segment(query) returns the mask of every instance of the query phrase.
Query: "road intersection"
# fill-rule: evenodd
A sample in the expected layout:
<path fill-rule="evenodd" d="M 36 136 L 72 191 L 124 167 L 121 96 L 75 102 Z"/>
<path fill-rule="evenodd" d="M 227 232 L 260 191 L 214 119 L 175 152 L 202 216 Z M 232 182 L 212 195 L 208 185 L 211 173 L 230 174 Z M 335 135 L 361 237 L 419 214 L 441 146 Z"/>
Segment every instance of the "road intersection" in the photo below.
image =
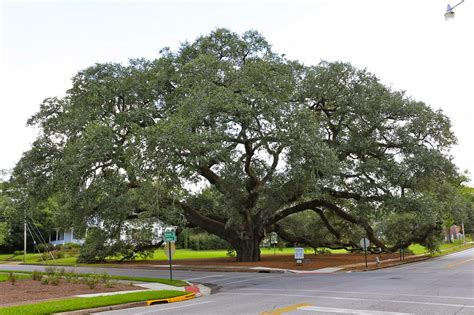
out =
<path fill-rule="evenodd" d="M 257 314 L 267 315 L 288 314 L 364 314 L 383 315 L 406 314 L 474 314 L 474 248 L 422 262 L 407 264 L 396 267 L 367 272 L 312 274 L 272 273 L 180 271 L 175 272 L 176 278 L 204 284 L 212 288 L 212 294 L 201 298 L 184 302 L 108 312 L 100 314 Z M 105 270 L 112 275 L 128 275 L 154 277 L 166 277 L 166 270 L 130 269 L 111 269 Z M 87 268 L 77 267 L 76 272 L 104 272 L 103 268 Z M 8 269 L 32 270 L 39 268 L 34 266 L 9 266 Z"/>

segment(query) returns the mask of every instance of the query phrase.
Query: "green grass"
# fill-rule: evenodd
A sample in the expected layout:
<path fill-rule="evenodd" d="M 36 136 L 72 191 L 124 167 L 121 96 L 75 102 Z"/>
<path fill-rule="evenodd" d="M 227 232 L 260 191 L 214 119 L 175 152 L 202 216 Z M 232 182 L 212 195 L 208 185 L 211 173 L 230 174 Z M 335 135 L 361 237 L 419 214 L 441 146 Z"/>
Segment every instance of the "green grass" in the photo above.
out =
<path fill-rule="evenodd" d="M 173 257 L 174 260 L 199 259 L 225 258 L 228 257 L 227 250 L 202 250 L 198 251 L 189 249 L 177 249 Z M 81 264 L 77 263 L 77 256 L 64 257 L 59 259 L 42 261 L 39 254 L 29 253 L 26 260 L 27 264 L 53 265 L 62 266 L 73 266 L 77 265 L 92 266 L 103 266 L 103 264 Z M 15 261 L 23 261 L 23 255 L 13 257 L 11 254 L 2 254 L 0 257 L 0 265 L 2 262 Z M 149 259 L 153 260 L 166 261 L 167 257 L 164 253 L 163 249 L 157 249 Z M 422 254 L 427 253 L 427 249 L 421 245 L 413 244 L 408 248 L 415 254 Z M 278 255 L 294 255 L 294 248 L 285 248 L 281 249 L 277 248 L 275 252 Z M 440 248 L 442 250 L 449 249 L 454 246 L 460 246 L 461 242 L 457 241 L 455 243 L 449 244 L 442 244 Z M 274 255 L 274 248 L 261 248 L 261 255 Z M 343 249 L 339 250 L 328 250 L 334 254 L 343 254 L 348 252 Z M 110 257 L 109 262 L 113 262 L 119 260 L 121 257 Z M 309 254 L 313 253 L 313 249 L 306 247 L 305 252 Z M 142 260 L 141 258 L 137 258 L 137 260 Z"/>
<path fill-rule="evenodd" d="M 174 260 L 199 259 L 224 258 L 229 257 L 227 254 L 227 250 L 203 250 L 199 251 L 187 249 L 177 249 L 173 257 Z M 276 248 L 275 253 L 278 255 L 294 255 L 294 248 L 281 248 L 283 249 Z M 160 249 L 155 251 L 152 260 L 168 260 L 162 249 Z M 261 255 L 274 255 L 274 248 L 261 248 Z M 330 250 L 333 254 L 347 253 L 347 251 L 343 250 Z M 305 252 L 309 253 L 313 253 L 313 249 L 309 248 L 305 248 Z"/>
<path fill-rule="evenodd" d="M 176 279 L 177 280 L 172 280 L 160 278 L 141 277 L 131 276 L 109 276 L 113 279 L 118 280 L 123 280 L 141 282 L 149 282 L 160 283 L 180 287 L 188 285 L 188 283 L 184 281 Z M 0 270 L 0 282 L 4 273 L 7 277 L 8 273 L 12 272 L 16 274 L 26 274 L 24 275 L 17 275 L 21 278 L 30 278 L 30 276 L 25 276 L 31 274 L 31 271 L 22 271 L 4 270 Z M 82 276 L 86 276 L 91 273 L 77 273 Z M 46 274 L 44 271 L 42 274 Z"/>
<path fill-rule="evenodd" d="M 9 272 L 5 273 L 1 273 L 0 271 L 0 282 L 3 282 L 8 281 Z M 16 273 L 17 272 L 13 272 L 17 279 L 17 280 L 20 279 L 30 278 L 29 276 Z"/>
<path fill-rule="evenodd" d="M 0 315 L 10 315 L 17 314 L 28 315 L 33 314 L 37 315 L 78 310 L 83 309 L 114 305 L 135 302 L 180 296 L 188 293 L 187 292 L 177 291 L 145 291 L 147 292 L 142 292 L 104 296 L 84 298 L 72 298 L 25 305 L 0 308 Z"/>
<path fill-rule="evenodd" d="M 58 259 L 54 260 L 49 260 L 43 261 L 40 254 L 36 253 L 27 253 L 26 258 L 26 264 L 42 264 L 53 265 L 57 264 L 72 265 L 76 264 L 77 256 L 71 256 Z M 0 254 L 0 263 L 7 263 L 10 261 L 23 261 L 24 257 L 25 256 L 21 255 L 15 256 L 11 254 Z"/>
<path fill-rule="evenodd" d="M 440 245 L 440 252 L 433 255 L 434 256 L 438 256 L 443 255 L 460 250 L 472 247 L 473 246 L 469 244 L 465 246 L 463 245 L 463 241 L 462 241 L 457 240 L 452 243 L 444 243 Z M 411 244 L 408 249 L 414 253 L 415 255 L 422 254 L 429 254 L 428 249 L 423 246 L 419 244 Z"/>
<path fill-rule="evenodd" d="M 173 257 L 174 260 L 201 259 L 224 258 L 228 257 L 226 249 L 218 250 L 200 250 L 200 251 L 188 249 L 177 249 Z M 39 254 L 29 253 L 26 260 L 26 264 L 50 265 L 65 266 L 83 265 L 92 266 L 101 266 L 104 264 L 77 264 L 77 256 L 64 257 L 59 259 L 42 261 Z M 157 249 L 149 259 L 153 260 L 166 261 L 168 260 L 162 249 Z M 0 262 L 17 261 L 22 261 L 23 257 L 22 255 L 14 257 L 10 254 L 0 255 Z M 275 253 L 278 255 L 294 255 L 294 248 L 281 248 L 283 249 L 276 248 Z M 274 249 L 272 248 L 261 248 L 261 255 L 274 255 Z M 348 252 L 344 250 L 330 250 L 331 253 L 339 254 Z M 111 257 L 108 262 L 112 262 L 120 259 L 120 257 Z M 308 253 L 313 253 L 312 249 L 308 248 L 304 250 Z M 138 258 L 136 260 L 142 260 L 144 259 Z"/>

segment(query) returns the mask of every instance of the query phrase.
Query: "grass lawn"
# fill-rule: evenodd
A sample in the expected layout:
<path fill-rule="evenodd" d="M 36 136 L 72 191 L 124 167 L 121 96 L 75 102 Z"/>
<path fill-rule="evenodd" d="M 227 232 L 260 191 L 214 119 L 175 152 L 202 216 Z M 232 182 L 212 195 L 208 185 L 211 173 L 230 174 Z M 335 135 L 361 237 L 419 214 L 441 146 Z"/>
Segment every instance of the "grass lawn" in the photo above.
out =
<path fill-rule="evenodd" d="M 227 250 L 202 250 L 198 251 L 189 249 L 177 249 L 173 257 L 174 260 L 220 258 L 230 257 L 227 254 Z M 53 260 L 41 261 L 39 254 L 27 254 L 26 264 L 56 265 L 61 265 L 68 266 L 81 265 L 76 263 L 77 256 L 67 257 Z M 157 249 L 151 258 L 148 259 L 166 261 L 167 257 L 164 253 L 163 249 Z M 275 252 L 278 255 L 294 255 L 294 248 L 281 248 L 283 249 L 276 248 Z M 9 261 L 22 261 L 24 256 L 17 256 L 11 259 L 12 255 L 0 255 L 0 264 L 4 260 L 8 258 Z M 261 248 L 261 255 L 274 255 L 274 249 L 272 248 Z M 345 253 L 348 251 L 342 250 L 330 250 L 331 253 L 338 254 Z M 313 253 L 312 249 L 308 248 L 304 250 L 308 253 Z M 121 257 L 112 257 L 111 261 L 117 260 Z M 137 260 L 142 260 L 141 258 L 137 258 Z M 86 264 L 89 266 L 95 264 Z M 97 264 L 99 267 L 101 264 Z"/>
<path fill-rule="evenodd" d="M 5 273 L 2 273 L 0 270 L 0 282 L 8 281 L 9 272 Z M 23 279 L 30 278 L 29 276 L 21 274 L 14 272 L 16 279 Z"/>
<path fill-rule="evenodd" d="M 230 257 L 227 254 L 227 250 L 202 250 L 198 251 L 189 249 L 177 249 L 173 257 L 174 260 L 197 259 L 222 258 Z M 66 257 L 54 260 L 41 261 L 39 254 L 29 253 L 26 260 L 26 264 L 59 265 L 67 266 L 82 265 L 76 262 L 77 256 Z M 10 254 L 2 254 L 0 257 L 0 264 L 10 261 L 22 261 L 24 256 L 14 256 Z M 427 249 L 419 244 L 413 244 L 408 248 L 415 254 L 422 254 L 427 253 Z M 162 249 L 157 249 L 149 259 L 166 261 L 167 258 Z M 281 249 L 277 248 L 275 251 L 277 255 L 294 255 L 294 248 L 285 248 Z M 440 248 L 443 251 L 462 245 L 461 241 L 455 241 L 454 243 L 442 244 Z M 274 249 L 272 248 L 261 248 L 261 255 L 274 255 Z M 338 250 L 328 250 L 333 254 L 343 254 L 348 252 L 344 249 Z M 305 248 L 305 253 L 313 253 L 313 249 L 309 248 Z M 111 257 L 109 261 L 116 261 L 121 257 Z M 82 264 L 89 266 L 102 266 L 102 264 Z M 137 260 L 142 260 L 142 258 L 137 258 Z"/>
<path fill-rule="evenodd" d="M 472 243 L 465 246 L 463 246 L 463 241 L 461 241 L 457 240 L 452 243 L 444 243 L 440 245 L 440 252 L 433 255 L 434 256 L 444 255 L 464 248 L 468 248 L 472 247 Z M 411 244 L 408 249 L 417 255 L 418 254 L 425 254 L 429 252 L 426 248 L 419 244 Z M 469 241 L 471 240 L 466 240 Z"/>
<path fill-rule="evenodd" d="M 204 250 L 198 251 L 187 249 L 177 249 L 173 257 L 174 260 L 185 259 L 193 259 L 220 258 L 224 258 L 229 257 L 227 254 L 227 250 Z M 276 248 L 275 253 L 278 255 L 294 255 L 294 248 L 281 248 L 283 249 Z M 155 251 L 152 260 L 168 260 L 162 249 L 160 249 Z M 261 255 L 274 255 L 274 248 L 261 248 Z M 345 253 L 348 251 L 342 250 L 330 250 L 333 254 Z M 313 253 L 313 249 L 309 248 L 305 248 L 305 252 L 309 253 Z"/>
<path fill-rule="evenodd" d="M 180 296 L 188 293 L 189 292 L 175 291 L 145 291 L 147 292 L 142 292 L 95 297 L 83 298 L 71 298 L 25 305 L 8 307 L 0 307 L 0 315 L 7 315 L 20 314 L 24 315 L 35 314 L 47 314 L 99 307 L 142 301 Z"/>

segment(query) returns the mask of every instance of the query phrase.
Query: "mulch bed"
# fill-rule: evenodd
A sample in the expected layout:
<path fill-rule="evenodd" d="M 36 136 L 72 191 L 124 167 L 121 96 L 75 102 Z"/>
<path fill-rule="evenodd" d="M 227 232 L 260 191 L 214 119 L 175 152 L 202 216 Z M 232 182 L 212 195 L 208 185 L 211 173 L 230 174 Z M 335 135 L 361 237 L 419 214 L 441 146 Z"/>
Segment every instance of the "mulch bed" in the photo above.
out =
<path fill-rule="evenodd" d="M 113 288 L 108 288 L 102 283 L 98 284 L 95 289 L 90 289 L 86 284 L 80 283 L 75 284 L 66 282 L 62 279 L 57 286 L 40 284 L 40 281 L 35 281 L 27 279 L 16 280 L 15 286 L 8 282 L 0 282 L 0 306 L 7 306 L 37 302 L 41 300 L 53 299 L 69 297 L 80 294 L 86 294 L 132 290 L 140 290 L 140 287 L 132 286 L 127 283 L 116 283 Z"/>
<path fill-rule="evenodd" d="M 238 267 L 264 267 L 299 270 L 312 270 L 329 267 L 333 267 L 350 264 L 361 263 L 365 262 L 364 254 L 355 253 L 349 254 L 319 254 L 315 255 L 311 253 L 305 253 L 305 260 L 302 266 L 296 266 L 295 260 L 293 255 L 262 255 L 260 262 L 236 262 L 234 258 L 230 257 L 226 258 L 198 259 L 173 260 L 173 265 L 190 266 L 215 266 Z M 168 261 L 158 260 L 148 260 L 144 261 L 122 262 L 120 266 L 136 266 L 159 265 L 167 265 Z M 381 257 L 382 262 L 387 259 L 398 259 L 399 253 L 384 254 Z M 377 254 L 367 254 L 368 263 L 376 261 Z M 405 254 L 406 259 L 410 256 Z"/>

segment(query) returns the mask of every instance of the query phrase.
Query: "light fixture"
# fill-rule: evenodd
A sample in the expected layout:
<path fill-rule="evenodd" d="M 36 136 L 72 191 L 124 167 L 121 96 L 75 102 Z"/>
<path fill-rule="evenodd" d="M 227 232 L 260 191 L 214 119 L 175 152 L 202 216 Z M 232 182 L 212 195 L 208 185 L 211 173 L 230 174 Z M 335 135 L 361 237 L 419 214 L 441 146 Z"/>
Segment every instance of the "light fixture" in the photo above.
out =
<path fill-rule="evenodd" d="M 446 13 L 444 15 L 446 21 L 454 19 L 455 14 L 453 10 L 454 8 L 458 6 L 465 1 L 463 0 L 461 0 L 461 1 L 452 7 L 451 6 L 449 3 L 447 6 Z"/>

